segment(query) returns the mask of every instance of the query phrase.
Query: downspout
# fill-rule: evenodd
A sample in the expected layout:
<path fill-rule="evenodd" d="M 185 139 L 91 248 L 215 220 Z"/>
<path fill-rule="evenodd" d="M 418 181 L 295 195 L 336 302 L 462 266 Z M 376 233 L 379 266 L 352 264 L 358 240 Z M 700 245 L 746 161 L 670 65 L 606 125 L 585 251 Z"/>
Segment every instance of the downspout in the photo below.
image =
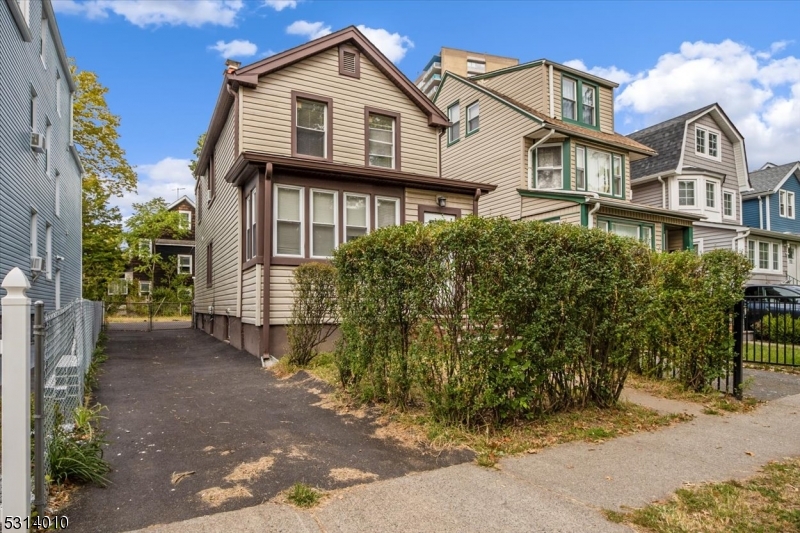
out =
<path fill-rule="evenodd" d="M 272 229 L 271 221 L 273 164 L 268 162 L 264 172 L 265 199 L 262 220 L 262 226 L 264 230 L 262 239 L 264 244 L 263 253 L 264 268 L 262 270 L 264 279 L 262 285 L 263 290 L 262 303 L 263 308 L 262 312 L 261 351 L 262 366 L 267 368 L 278 362 L 270 353 L 270 326 L 271 322 L 270 315 L 270 282 L 272 247 Z"/>
<path fill-rule="evenodd" d="M 588 229 L 594 229 L 593 215 L 598 211 L 601 206 L 601 202 L 597 201 L 592 209 L 588 212 L 588 216 L 587 225 Z"/>
<path fill-rule="evenodd" d="M 766 206 L 765 213 L 766 225 L 766 229 L 767 231 L 771 231 L 770 208 L 770 196 L 768 193 L 765 197 L 765 202 Z"/>
<path fill-rule="evenodd" d="M 743 233 L 738 235 L 732 238 L 732 250 L 735 252 L 739 251 L 738 250 L 737 245 L 737 241 L 745 239 L 750 236 L 750 229 L 748 229 Z"/>
<path fill-rule="evenodd" d="M 528 188 L 532 188 L 533 180 L 533 151 L 540 145 L 546 141 L 555 133 L 555 129 L 550 129 L 546 135 L 542 138 L 533 144 L 528 150 Z"/>
<path fill-rule="evenodd" d="M 479 199 L 481 195 L 481 189 L 477 188 L 475 192 L 473 200 L 473 215 L 478 216 L 479 212 L 479 207 L 478 205 Z"/>
<path fill-rule="evenodd" d="M 661 175 L 660 175 L 656 177 L 658 178 L 657 179 L 662 185 L 662 205 L 661 207 L 666 209 L 667 208 L 666 201 L 666 194 L 667 190 L 666 187 L 666 183 Z"/>
<path fill-rule="evenodd" d="M 549 64 L 549 99 L 550 117 L 555 119 L 554 98 L 554 83 L 553 76 L 554 72 L 552 64 Z"/>
<path fill-rule="evenodd" d="M 759 207 L 759 229 L 764 229 L 763 216 L 763 210 L 762 197 L 763 196 L 759 195 L 757 196 Z"/>

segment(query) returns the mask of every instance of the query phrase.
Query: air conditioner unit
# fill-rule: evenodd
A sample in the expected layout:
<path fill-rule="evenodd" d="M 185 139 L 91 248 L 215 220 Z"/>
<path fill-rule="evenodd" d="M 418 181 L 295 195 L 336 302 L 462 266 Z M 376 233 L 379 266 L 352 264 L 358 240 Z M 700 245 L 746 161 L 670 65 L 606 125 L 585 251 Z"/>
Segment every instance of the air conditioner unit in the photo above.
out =
<path fill-rule="evenodd" d="M 40 272 L 44 270 L 44 261 L 42 257 L 31 257 L 31 272 Z"/>
<path fill-rule="evenodd" d="M 45 149 L 45 139 L 44 135 L 36 132 L 31 132 L 31 147 L 34 152 L 44 153 Z"/>

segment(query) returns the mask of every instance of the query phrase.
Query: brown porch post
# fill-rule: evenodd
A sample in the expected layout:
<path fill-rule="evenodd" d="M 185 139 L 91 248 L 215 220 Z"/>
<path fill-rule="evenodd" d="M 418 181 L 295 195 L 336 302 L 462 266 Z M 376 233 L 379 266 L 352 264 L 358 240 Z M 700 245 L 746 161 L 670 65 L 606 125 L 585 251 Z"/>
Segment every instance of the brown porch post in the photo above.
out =
<path fill-rule="evenodd" d="M 270 360 L 270 351 L 269 347 L 270 337 L 270 272 L 272 252 L 272 192 L 272 184 L 273 164 L 268 162 L 263 174 L 259 176 L 259 185 L 264 187 L 264 204 L 262 221 L 263 263 L 263 271 L 262 324 L 261 342 L 262 346 L 262 363 Z"/>

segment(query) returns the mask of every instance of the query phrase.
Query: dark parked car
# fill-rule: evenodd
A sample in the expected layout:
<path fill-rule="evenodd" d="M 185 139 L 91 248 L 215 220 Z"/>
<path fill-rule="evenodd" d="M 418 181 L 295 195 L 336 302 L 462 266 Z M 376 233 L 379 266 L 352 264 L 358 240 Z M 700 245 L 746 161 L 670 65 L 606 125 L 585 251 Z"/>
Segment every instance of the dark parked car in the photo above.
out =
<path fill-rule="evenodd" d="M 746 322 L 748 329 L 753 329 L 753 325 L 766 315 L 790 315 L 794 318 L 800 317 L 800 286 L 794 285 L 750 285 L 745 288 Z"/>

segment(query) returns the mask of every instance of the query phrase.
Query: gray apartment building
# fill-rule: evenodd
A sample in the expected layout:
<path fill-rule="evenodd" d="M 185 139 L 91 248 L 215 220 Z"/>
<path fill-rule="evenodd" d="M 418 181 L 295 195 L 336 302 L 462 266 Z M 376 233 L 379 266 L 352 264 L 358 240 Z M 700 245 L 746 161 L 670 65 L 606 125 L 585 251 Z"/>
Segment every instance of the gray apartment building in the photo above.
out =
<path fill-rule="evenodd" d="M 0 281 L 15 267 L 21 268 L 31 283 L 29 298 L 44 301 L 47 312 L 81 297 L 82 262 L 81 183 L 83 169 L 72 139 L 72 97 L 75 87 L 50 0 L 0 0 Z"/>

